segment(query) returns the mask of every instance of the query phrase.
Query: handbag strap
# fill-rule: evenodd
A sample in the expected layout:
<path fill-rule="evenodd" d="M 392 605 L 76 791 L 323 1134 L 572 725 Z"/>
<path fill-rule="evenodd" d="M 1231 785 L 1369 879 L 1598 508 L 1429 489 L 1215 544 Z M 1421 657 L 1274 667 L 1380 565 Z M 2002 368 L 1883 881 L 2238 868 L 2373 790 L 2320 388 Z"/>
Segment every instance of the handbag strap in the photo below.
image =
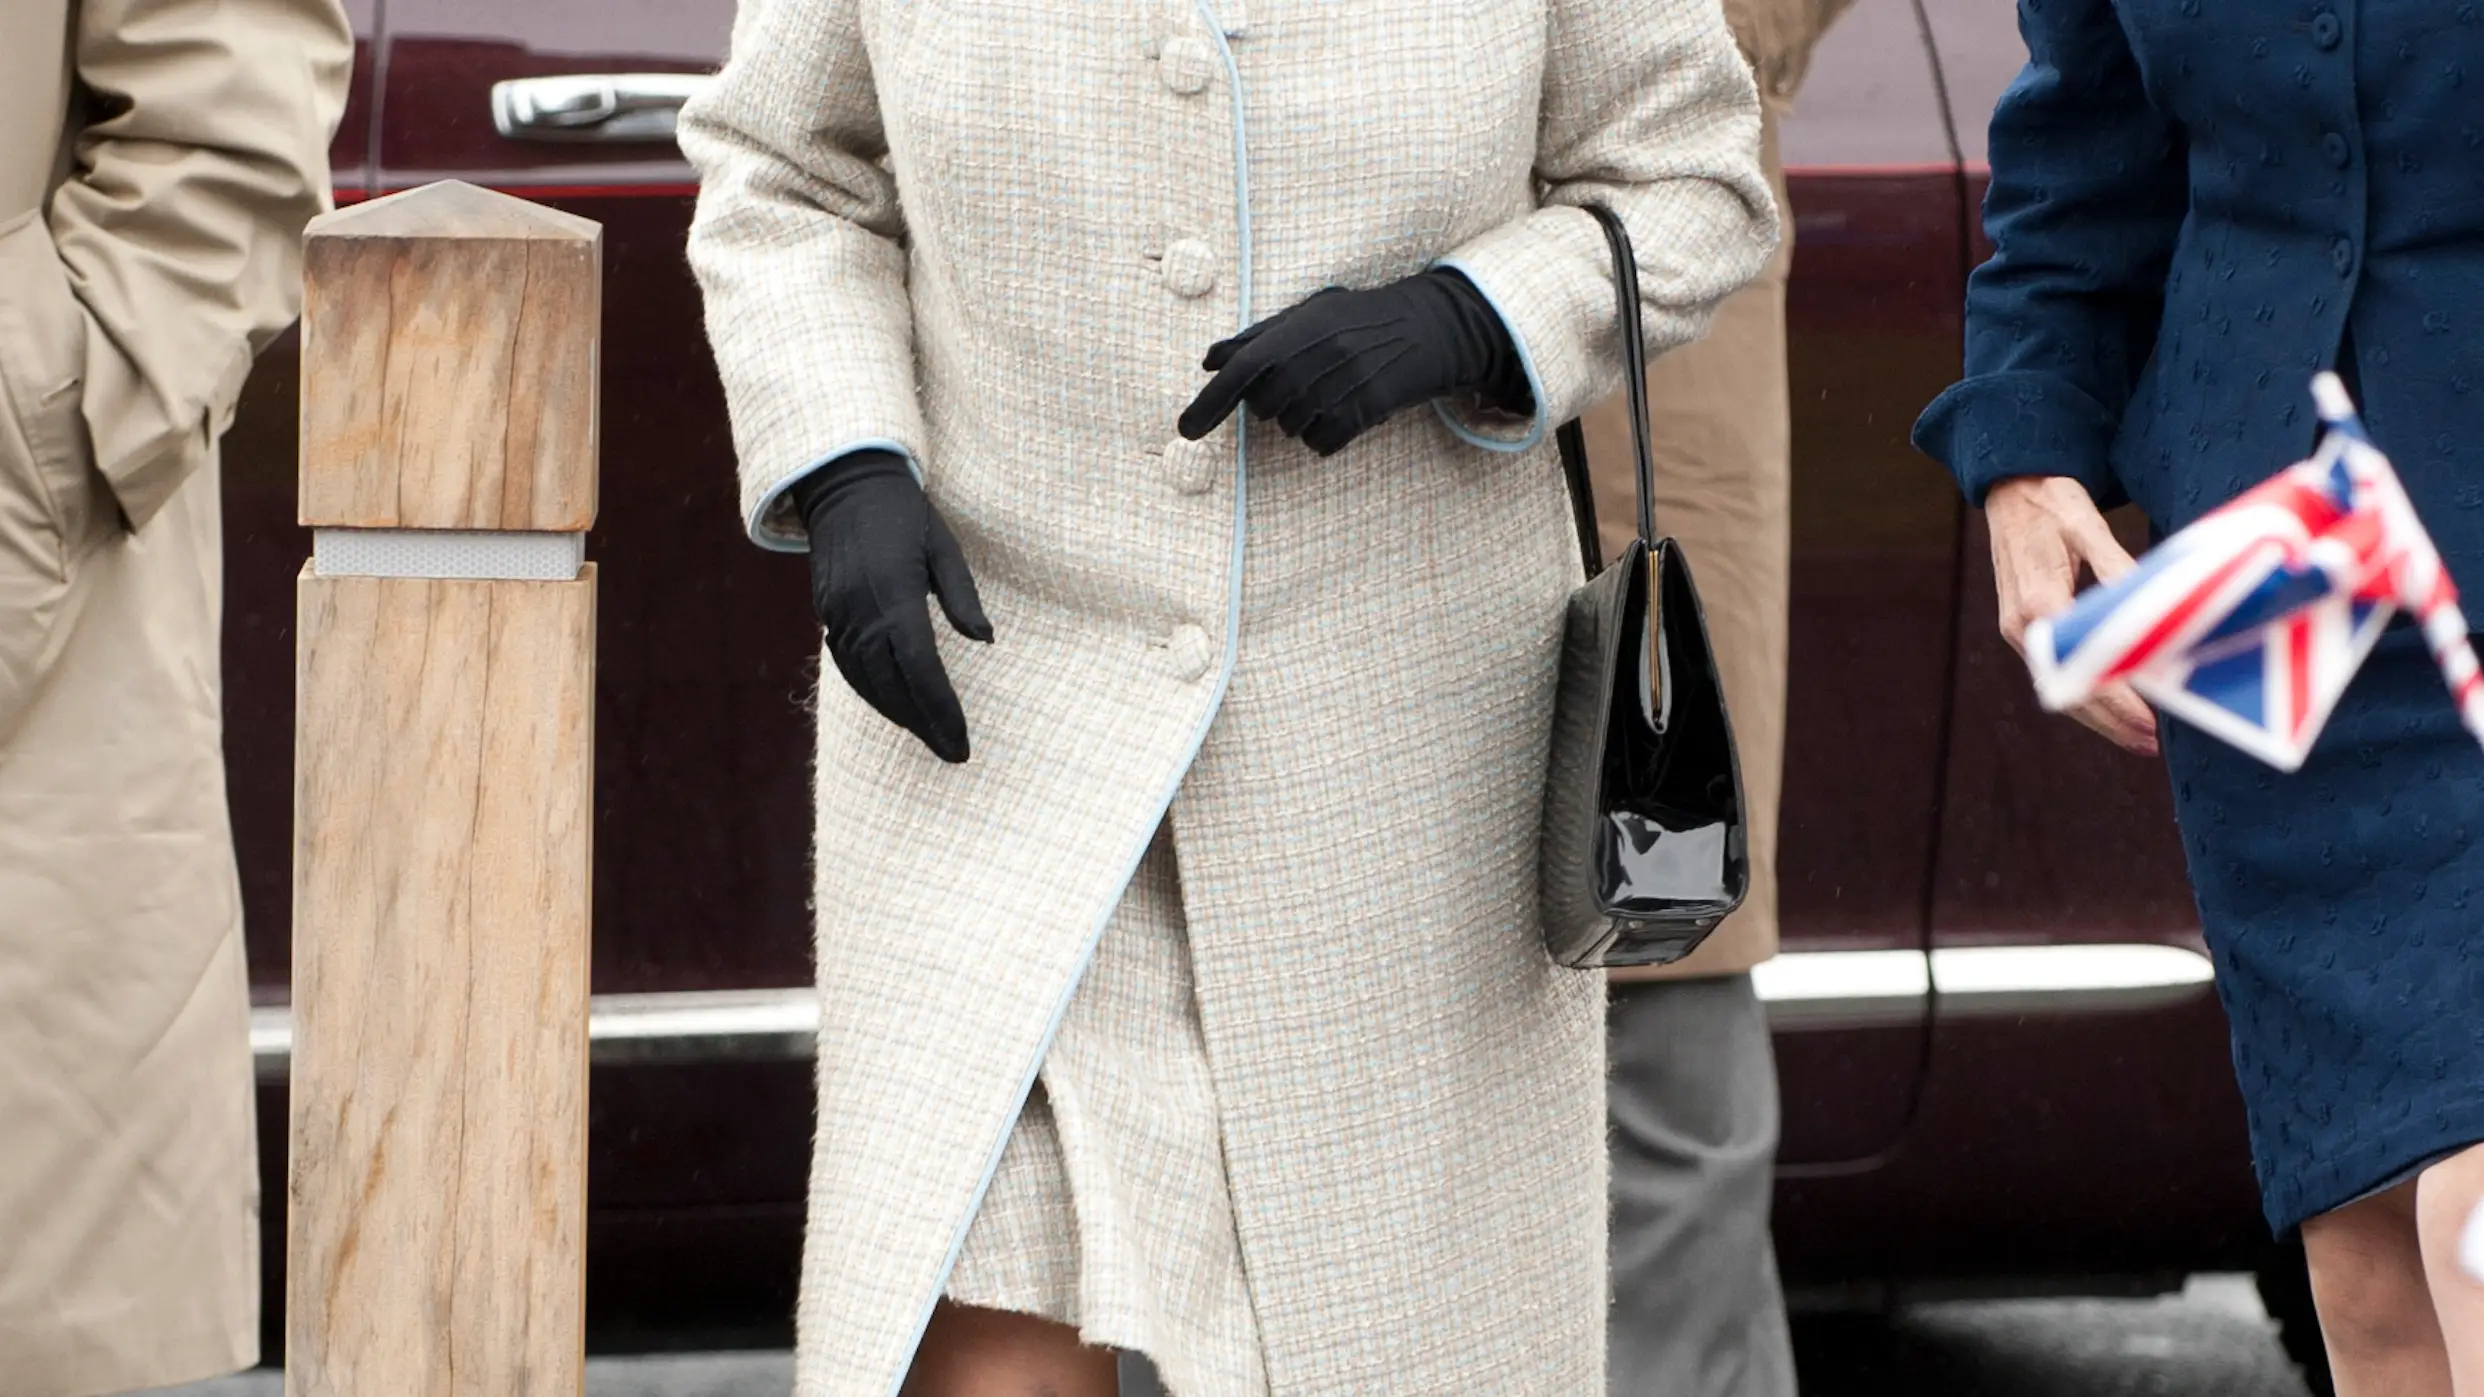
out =
<path fill-rule="evenodd" d="M 1652 546 L 1656 540 L 1653 500 L 1652 434 L 1646 394 L 1646 355 L 1636 259 L 1627 231 L 1619 216 L 1602 204 L 1586 204 L 1580 208 L 1596 220 L 1610 249 L 1617 300 L 1617 327 L 1622 341 L 1626 400 L 1631 424 L 1635 472 L 1638 538 Z M 1575 520 L 1588 573 L 1592 576 L 1602 568 L 1602 549 L 1583 435 L 1575 418 L 1561 426 L 1555 434 L 1571 490 Z"/>

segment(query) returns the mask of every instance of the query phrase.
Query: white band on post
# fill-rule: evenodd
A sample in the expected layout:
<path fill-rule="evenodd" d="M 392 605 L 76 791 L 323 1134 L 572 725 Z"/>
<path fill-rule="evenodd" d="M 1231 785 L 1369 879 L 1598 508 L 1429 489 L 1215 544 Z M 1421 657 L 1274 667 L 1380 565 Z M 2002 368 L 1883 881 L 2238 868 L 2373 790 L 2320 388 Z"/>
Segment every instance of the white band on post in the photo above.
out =
<path fill-rule="evenodd" d="M 531 581 L 569 581 L 578 578 L 583 564 L 584 534 L 575 532 L 331 528 L 314 529 L 313 567 L 318 576 Z"/>

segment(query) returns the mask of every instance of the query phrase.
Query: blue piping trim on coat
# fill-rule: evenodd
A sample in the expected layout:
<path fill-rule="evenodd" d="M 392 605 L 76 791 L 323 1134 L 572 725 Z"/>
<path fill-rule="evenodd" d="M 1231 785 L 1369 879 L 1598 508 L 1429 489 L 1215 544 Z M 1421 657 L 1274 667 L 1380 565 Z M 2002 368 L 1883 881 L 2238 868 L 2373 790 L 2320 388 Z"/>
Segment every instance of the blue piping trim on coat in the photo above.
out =
<path fill-rule="evenodd" d="M 1544 440 L 1551 407 L 1535 360 L 1516 322 L 1488 284 L 1465 263 L 1453 257 L 1437 261 L 1433 266 L 1458 272 L 1470 282 L 1499 316 L 1517 349 L 1536 407 L 1527 436 L 1515 441 L 1481 435 L 1463 424 L 1452 411 L 1446 398 L 1433 399 L 1434 408 L 1452 432 L 1471 445 L 1493 451 L 1514 454 L 1531 450 Z"/>
<path fill-rule="evenodd" d="M 920 463 L 904 445 L 892 439 L 875 438 L 859 441 L 820 455 L 801 468 L 789 474 L 759 499 L 746 518 L 746 532 L 755 544 L 770 551 L 786 553 L 805 553 L 809 551 L 807 538 L 800 540 L 762 531 L 762 523 L 795 482 L 841 457 L 861 450 L 885 450 L 902 456 L 920 485 L 925 479 Z"/>
<path fill-rule="evenodd" d="M 1235 419 L 1235 496 L 1229 564 L 1227 629 L 1219 672 L 1210 701 L 1174 776 L 1157 801 L 1156 812 L 1127 862 L 1115 895 L 1093 925 L 1068 987 L 1063 991 L 1023 1080 L 1019 1107 L 1001 1131 L 925 1304 L 908 1349 L 907 1367 L 899 1372 L 887 1397 L 900 1397 L 911 1363 L 960 1258 L 965 1241 L 994 1181 L 1006 1147 L 1079 986 L 1083 983 L 1105 932 L 1199 753 L 1228 693 L 1238 654 L 1246 532 L 1247 415 L 1238 409 Z M 1239 257 L 1237 284 L 1240 313 L 1237 331 L 1252 324 L 1252 244 L 1245 107 L 1238 66 L 1211 0 L 1194 0 L 1225 65 L 1232 94 Z"/>

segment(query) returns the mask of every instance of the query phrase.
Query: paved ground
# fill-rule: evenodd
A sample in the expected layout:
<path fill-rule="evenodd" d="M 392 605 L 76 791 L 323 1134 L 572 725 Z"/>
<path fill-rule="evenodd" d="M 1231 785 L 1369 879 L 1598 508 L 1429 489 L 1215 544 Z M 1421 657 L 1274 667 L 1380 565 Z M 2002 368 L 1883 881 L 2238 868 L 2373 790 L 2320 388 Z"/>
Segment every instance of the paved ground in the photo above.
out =
<path fill-rule="evenodd" d="M 2184 1295 L 2149 1301 L 2054 1301 L 1924 1306 L 1891 1321 L 1814 1320 L 1796 1325 L 1804 1397 L 2305 1397 L 2305 1388 L 2284 1354 L 2247 1278 L 2196 1279 Z"/>
<path fill-rule="evenodd" d="M 1949 1304 L 1920 1307 L 1892 1320 L 1806 1319 L 1796 1325 L 1805 1397 L 2306 1397 L 2246 1280 L 2213 1276 L 2196 1280 L 2184 1295 L 2149 1301 L 2061 1301 Z M 785 1397 L 791 1388 L 790 1360 L 781 1353 L 592 1360 L 586 1397 Z M 281 1397 L 280 1376 L 266 1372 L 171 1391 L 159 1397 Z"/>

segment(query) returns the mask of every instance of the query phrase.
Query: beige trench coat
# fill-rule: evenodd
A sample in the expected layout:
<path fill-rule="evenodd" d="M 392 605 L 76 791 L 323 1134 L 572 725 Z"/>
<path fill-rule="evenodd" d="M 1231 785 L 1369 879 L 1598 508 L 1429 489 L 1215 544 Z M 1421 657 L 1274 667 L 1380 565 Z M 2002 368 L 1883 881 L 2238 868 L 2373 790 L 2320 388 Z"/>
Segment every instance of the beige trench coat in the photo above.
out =
<path fill-rule="evenodd" d="M 1775 955 L 1779 941 L 1777 844 L 1785 740 L 1790 551 L 1791 433 L 1787 372 L 1786 289 L 1793 253 L 1793 222 L 1787 214 L 1780 249 L 1761 276 L 1723 301 L 1706 337 L 1650 365 L 1648 380 L 1659 527 L 1680 541 L 1695 570 L 1737 739 L 1750 827 L 1751 886 L 1744 905 L 1691 956 L 1675 966 L 1615 972 L 1615 981 L 1696 978 L 1744 972 Z M 1776 137 L 1819 40 L 1851 0 L 1726 0 L 1725 15 L 1759 83 L 1763 110 L 1763 165 L 1784 211 L 1785 190 Z M 1607 555 L 1618 553 L 1635 531 L 1629 426 L 1624 402 L 1618 397 L 1598 405 L 1582 419 Z"/>
<path fill-rule="evenodd" d="M 1170 820 L 1233 1209 L 1272 1392 L 1288 1397 L 1465 1392 L 1562 1397 L 1603 1390 L 1603 982 L 1545 957 L 1534 902 L 1535 844 L 1561 613 L 1581 570 L 1550 428 L 1618 385 L 1608 254 L 1579 200 L 1613 203 L 1643 249 L 1647 325 L 1658 350 L 1695 338 L 1719 299 L 1760 270 L 1776 239 L 1752 81 L 1712 0 L 743 0 L 729 64 L 682 129 L 705 183 L 690 245 L 736 427 L 746 517 L 763 543 L 803 546 L 780 487 L 823 455 L 874 443 L 908 452 L 973 564 L 999 643 L 942 642 L 974 735 L 974 762 L 947 768 L 830 679 L 820 696 L 817 796 L 820 1092 L 796 1389 L 803 1397 L 887 1397 L 896 1390 L 1064 1008 L 1151 835 Z M 1476 281 L 1518 338 L 1541 411 L 1525 422 L 1409 410 L 1325 461 L 1259 424 L 1187 444 L 1173 430 L 1209 343 L 1330 283 L 1374 286 L 1446 259 Z"/>
<path fill-rule="evenodd" d="M 59 1397 L 151 1387 L 244 1367 L 256 1356 L 259 1246 L 244 957 L 221 758 L 218 670 L 221 561 L 214 449 L 254 352 L 295 314 L 299 230 L 328 203 L 327 141 L 342 104 L 352 38 L 335 0 L 8 0 L 0 5 L 0 1395 Z"/>

